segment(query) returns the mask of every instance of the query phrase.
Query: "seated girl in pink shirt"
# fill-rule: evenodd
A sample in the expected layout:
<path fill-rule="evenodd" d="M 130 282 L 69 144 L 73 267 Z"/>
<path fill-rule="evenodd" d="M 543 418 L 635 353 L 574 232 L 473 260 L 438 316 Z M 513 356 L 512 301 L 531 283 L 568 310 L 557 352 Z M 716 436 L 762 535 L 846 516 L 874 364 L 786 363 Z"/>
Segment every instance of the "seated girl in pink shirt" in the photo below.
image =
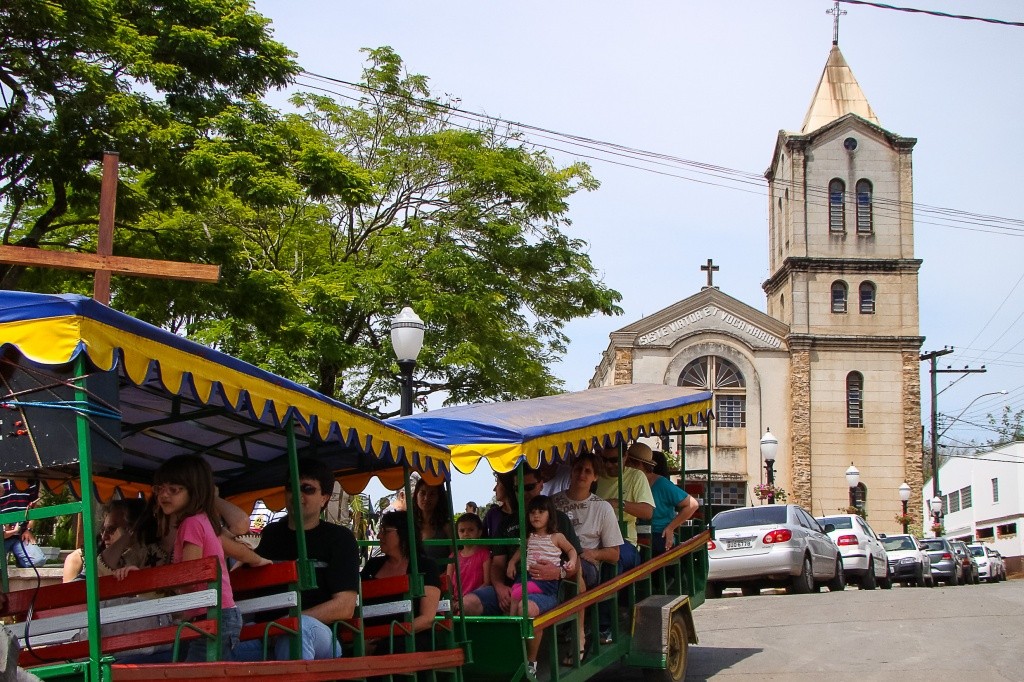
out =
<path fill-rule="evenodd" d="M 461 548 L 457 554 L 458 570 L 458 575 L 461 579 L 461 586 L 456 581 L 455 563 L 450 563 L 447 568 L 447 572 L 452 583 L 460 594 L 464 595 L 484 585 L 490 585 L 490 552 L 488 547 L 479 545 L 469 545 Z M 478 539 L 482 537 L 484 528 L 482 520 L 477 514 L 465 513 L 458 517 L 456 527 L 459 538 L 463 540 Z"/>

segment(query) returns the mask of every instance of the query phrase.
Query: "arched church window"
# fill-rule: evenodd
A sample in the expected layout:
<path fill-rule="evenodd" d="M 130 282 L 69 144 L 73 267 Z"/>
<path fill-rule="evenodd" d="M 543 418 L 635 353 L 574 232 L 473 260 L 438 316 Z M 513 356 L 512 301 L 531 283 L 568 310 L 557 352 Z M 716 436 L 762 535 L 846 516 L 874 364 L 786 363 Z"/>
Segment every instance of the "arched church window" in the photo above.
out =
<path fill-rule="evenodd" d="M 857 234 L 870 234 L 873 232 L 872 211 L 872 186 L 871 182 L 865 179 L 860 179 L 856 185 L 856 195 L 857 199 L 856 210 Z"/>
<path fill-rule="evenodd" d="M 847 313 L 847 308 L 848 288 L 845 282 L 838 280 L 831 285 L 831 309 L 833 313 Z"/>
<path fill-rule="evenodd" d="M 830 181 L 829 186 L 829 228 L 830 232 L 839 233 L 845 232 L 845 183 L 837 178 Z"/>
<path fill-rule="evenodd" d="M 859 288 L 860 314 L 874 314 L 875 310 L 876 289 L 873 283 L 866 281 L 861 283 Z"/>
<path fill-rule="evenodd" d="M 864 425 L 863 410 L 863 376 L 858 372 L 850 372 L 847 377 L 847 426 L 850 428 L 862 428 Z"/>
<path fill-rule="evenodd" d="M 724 428 L 745 428 L 745 412 L 746 400 L 745 379 L 734 363 L 717 356 L 705 356 L 690 362 L 681 373 L 677 385 L 714 391 L 715 395 L 715 408 L 716 426 Z"/>

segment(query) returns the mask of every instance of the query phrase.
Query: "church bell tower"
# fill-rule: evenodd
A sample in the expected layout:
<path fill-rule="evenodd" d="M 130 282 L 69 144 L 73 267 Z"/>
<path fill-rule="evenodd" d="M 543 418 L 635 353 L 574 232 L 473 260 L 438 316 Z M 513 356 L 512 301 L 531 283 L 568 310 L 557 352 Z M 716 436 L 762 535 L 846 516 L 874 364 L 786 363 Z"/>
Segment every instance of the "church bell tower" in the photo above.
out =
<path fill-rule="evenodd" d="M 789 326 L 791 414 L 792 498 L 818 516 L 846 508 L 851 498 L 843 472 L 853 463 L 859 470 L 861 482 L 852 499 L 875 518 L 890 520 L 899 507 L 897 488 L 905 481 L 915 489 L 921 486 L 920 382 L 919 369 L 918 271 L 922 262 L 914 257 L 912 152 L 916 140 L 884 130 L 835 41 L 799 132 L 780 131 L 767 175 L 769 186 L 769 278 L 763 283 L 769 315 Z"/>

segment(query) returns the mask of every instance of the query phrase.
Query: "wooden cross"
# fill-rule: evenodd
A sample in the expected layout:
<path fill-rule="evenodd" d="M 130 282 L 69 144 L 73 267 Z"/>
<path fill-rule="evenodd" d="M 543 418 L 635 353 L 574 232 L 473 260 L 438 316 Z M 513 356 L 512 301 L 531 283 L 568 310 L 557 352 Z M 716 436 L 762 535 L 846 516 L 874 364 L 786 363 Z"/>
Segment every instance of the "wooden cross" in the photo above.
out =
<path fill-rule="evenodd" d="M 839 21 L 841 16 L 847 14 L 847 10 L 840 10 L 840 0 L 835 0 L 833 9 L 826 10 L 826 14 L 833 15 L 833 45 L 838 45 L 839 29 Z"/>
<path fill-rule="evenodd" d="M 109 306 L 111 273 L 141 277 L 160 278 L 213 283 L 219 280 L 220 266 L 115 256 L 112 255 L 114 222 L 118 173 L 118 153 L 105 151 L 104 156 L 100 199 L 99 226 L 96 254 L 61 252 L 34 248 L 0 245 L 0 263 L 23 266 L 49 267 L 83 271 L 95 272 L 93 299 Z"/>
<path fill-rule="evenodd" d="M 706 265 L 700 266 L 701 271 L 707 272 L 707 284 L 705 288 L 713 288 L 713 273 L 720 270 L 720 266 L 713 265 L 713 260 L 709 258 Z"/>

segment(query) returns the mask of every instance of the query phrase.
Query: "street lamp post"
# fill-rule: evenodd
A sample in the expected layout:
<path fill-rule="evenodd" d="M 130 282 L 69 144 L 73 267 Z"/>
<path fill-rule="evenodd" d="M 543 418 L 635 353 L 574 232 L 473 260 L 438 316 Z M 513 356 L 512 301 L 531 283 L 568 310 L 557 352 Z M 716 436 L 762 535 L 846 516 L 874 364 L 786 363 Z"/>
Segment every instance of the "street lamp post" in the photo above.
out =
<path fill-rule="evenodd" d="M 939 535 L 938 529 L 941 523 L 942 507 L 942 501 L 940 497 L 936 496 L 930 500 L 930 506 L 933 516 L 933 522 L 936 529 L 934 534 L 937 538 Z"/>
<path fill-rule="evenodd" d="M 902 525 L 904 534 L 908 533 L 908 520 L 907 516 L 908 512 L 908 503 L 911 493 L 911 488 L 908 483 L 904 482 L 899 488 L 899 496 L 902 503 L 902 516 L 903 520 Z"/>
<path fill-rule="evenodd" d="M 774 463 L 778 448 L 778 439 L 770 432 L 770 428 L 766 428 L 766 432 L 760 441 L 760 453 L 763 461 L 766 474 L 766 482 L 771 488 L 768 498 L 768 503 L 773 504 L 775 500 L 774 491 Z"/>
<path fill-rule="evenodd" d="M 391 339 L 400 370 L 399 380 L 401 388 L 400 416 L 412 415 L 412 407 L 414 386 L 413 371 L 416 365 L 416 360 L 422 347 L 425 326 L 423 322 L 411 307 L 405 306 L 397 316 L 391 320 Z"/>
<path fill-rule="evenodd" d="M 850 505 L 851 508 L 857 508 L 856 499 L 856 489 L 859 483 L 860 473 L 858 469 L 851 463 L 850 467 L 846 470 L 845 475 L 848 484 Z"/>

